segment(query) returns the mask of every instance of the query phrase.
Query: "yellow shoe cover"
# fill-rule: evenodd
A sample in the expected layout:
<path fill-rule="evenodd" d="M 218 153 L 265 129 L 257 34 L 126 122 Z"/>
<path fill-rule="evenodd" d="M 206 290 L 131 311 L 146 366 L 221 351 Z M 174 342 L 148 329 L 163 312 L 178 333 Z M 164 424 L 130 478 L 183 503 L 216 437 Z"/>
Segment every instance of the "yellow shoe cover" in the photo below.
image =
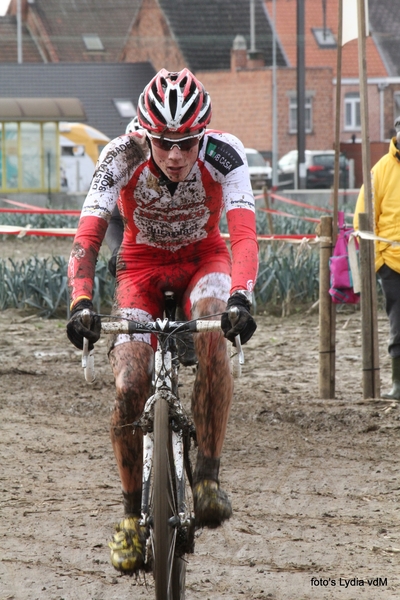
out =
<path fill-rule="evenodd" d="M 140 527 L 138 517 L 130 517 L 122 520 L 116 527 L 116 532 L 113 536 L 113 541 L 108 544 L 111 550 L 111 561 L 115 569 L 123 573 L 130 574 L 137 572 L 144 567 L 144 557 L 146 538 L 146 533 L 145 528 Z"/>
<path fill-rule="evenodd" d="M 226 493 L 220 489 L 217 482 L 210 480 L 202 480 L 195 485 L 193 491 L 195 515 L 195 523 L 198 528 L 204 527 L 215 528 L 221 525 L 223 521 L 229 519 L 232 514 L 232 508 L 231 503 Z"/>

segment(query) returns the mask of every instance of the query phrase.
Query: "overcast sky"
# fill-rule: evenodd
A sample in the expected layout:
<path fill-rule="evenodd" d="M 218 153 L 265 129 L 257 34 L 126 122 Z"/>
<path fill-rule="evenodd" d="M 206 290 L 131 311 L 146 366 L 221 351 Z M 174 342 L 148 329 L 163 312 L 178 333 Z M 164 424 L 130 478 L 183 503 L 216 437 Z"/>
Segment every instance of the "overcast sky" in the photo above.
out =
<path fill-rule="evenodd" d="M 0 0 L 0 16 L 4 16 L 5 13 L 7 9 L 10 2 L 10 0 Z"/>

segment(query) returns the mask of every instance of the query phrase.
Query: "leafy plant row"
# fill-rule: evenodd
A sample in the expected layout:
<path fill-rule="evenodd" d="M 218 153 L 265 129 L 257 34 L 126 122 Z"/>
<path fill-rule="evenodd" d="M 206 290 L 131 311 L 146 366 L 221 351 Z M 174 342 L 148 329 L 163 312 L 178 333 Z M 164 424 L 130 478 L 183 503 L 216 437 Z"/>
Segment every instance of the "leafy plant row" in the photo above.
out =
<path fill-rule="evenodd" d="M 12 225 L 18 227 L 25 227 L 30 225 L 32 229 L 49 228 L 75 228 L 78 224 L 79 217 L 71 215 L 52 214 L 40 213 L 0 213 L 0 223 L 4 225 Z"/>
<path fill-rule="evenodd" d="M 278 310 L 285 314 L 295 305 L 315 301 L 318 297 L 319 254 L 315 249 L 300 250 L 288 244 L 275 242 L 260 249 L 260 269 L 255 291 L 255 298 L 257 310 L 269 309 Z M 46 258 L 31 257 L 25 260 L 1 259 L 0 264 L 0 311 L 9 308 L 31 308 L 37 310 L 42 316 L 50 317 L 63 311 L 68 315 L 69 298 L 67 282 L 67 260 L 59 255 Z M 108 271 L 106 259 L 100 257 L 96 266 L 94 294 L 94 302 L 97 309 L 111 306 L 114 287 L 114 280 Z"/>
<path fill-rule="evenodd" d="M 59 255 L 48 258 L 31 257 L 21 261 L 15 261 L 10 258 L 0 260 L 0 310 L 11 308 L 36 309 L 43 317 L 50 317 L 64 310 L 67 316 L 69 312 L 69 295 L 67 283 L 67 260 Z M 99 312 L 101 304 L 110 305 L 114 287 L 114 280 L 108 272 L 105 260 L 101 259 L 97 263 L 94 285 L 94 304 Z"/>
<path fill-rule="evenodd" d="M 268 309 L 286 314 L 300 304 L 313 302 L 318 298 L 319 288 L 319 253 L 317 248 L 301 250 L 297 246 L 281 242 L 273 242 L 260 246 L 260 269 L 255 291 L 256 306 L 258 311 Z M 48 318 L 61 310 L 68 312 L 69 300 L 67 282 L 67 261 L 62 257 L 55 257 L 42 259 L 34 257 L 18 262 L 11 259 L 3 259 L 0 263 L 0 311 L 10 307 L 35 309 Z M 78 217 L 61 215 L 35 214 L 15 214 L 0 213 L 0 222 L 21 226 L 30 225 L 34 228 L 59 227 L 75 227 L 78 221 Z M 275 234 L 306 233 L 314 233 L 316 224 L 301 219 L 312 212 L 296 207 L 291 207 L 291 213 L 299 218 L 288 219 L 284 217 L 273 216 L 273 226 Z M 110 306 L 114 288 L 114 280 L 108 272 L 106 260 L 100 256 L 96 268 L 94 301 L 98 309 L 102 306 Z M 257 233 L 262 234 L 270 234 L 269 221 L 266 212 L 257 211 Z M 227 226 L 224 215 L 221 222 L 221 232 L 227 232 Z"/>

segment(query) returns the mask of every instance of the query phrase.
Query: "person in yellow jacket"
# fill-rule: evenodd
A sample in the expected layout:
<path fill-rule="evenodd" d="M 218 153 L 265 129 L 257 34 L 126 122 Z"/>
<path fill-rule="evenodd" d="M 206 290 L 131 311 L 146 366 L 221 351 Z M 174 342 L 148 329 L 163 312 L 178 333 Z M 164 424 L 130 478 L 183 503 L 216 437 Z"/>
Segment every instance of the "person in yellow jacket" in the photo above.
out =
<path fill-rule="evenodd" d="M 374 217 L 375 235 L 393 241 L 400 242 L 400 116 L 395 121 L 396 136 L 391 139 L 388 153 L 383 156 L 371 169 L 372 199 Z M 387 394 L 382 394 L 382 398 L 400 400 L 400 246 L 394 245 L 380 241 L 375 241 L 375 268 L 380 280 L 385 300 L 385 306 L 390 328 L 388 348 L 388 352 L 392 362 L 392 389 Z M 358 216 L 360 212 L 365 212 L 364 195 L 364 186 L 362 186 L 357 200 L 354 217 L 354 229 L 358 229 Z"/>

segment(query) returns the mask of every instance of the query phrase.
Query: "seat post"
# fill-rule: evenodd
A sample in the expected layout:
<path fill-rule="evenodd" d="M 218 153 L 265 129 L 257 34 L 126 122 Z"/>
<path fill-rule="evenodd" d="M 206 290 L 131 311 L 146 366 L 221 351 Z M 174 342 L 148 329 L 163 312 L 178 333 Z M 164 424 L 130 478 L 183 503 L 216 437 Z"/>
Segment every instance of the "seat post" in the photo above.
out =
<path fill-rule="evenodd" d="M 164 294 L 164 302 L 165 316 L 170 320 L 175 320 L 176 306 L 176 302 L 174 292 L 170 291 L 165 291 Z"/>

